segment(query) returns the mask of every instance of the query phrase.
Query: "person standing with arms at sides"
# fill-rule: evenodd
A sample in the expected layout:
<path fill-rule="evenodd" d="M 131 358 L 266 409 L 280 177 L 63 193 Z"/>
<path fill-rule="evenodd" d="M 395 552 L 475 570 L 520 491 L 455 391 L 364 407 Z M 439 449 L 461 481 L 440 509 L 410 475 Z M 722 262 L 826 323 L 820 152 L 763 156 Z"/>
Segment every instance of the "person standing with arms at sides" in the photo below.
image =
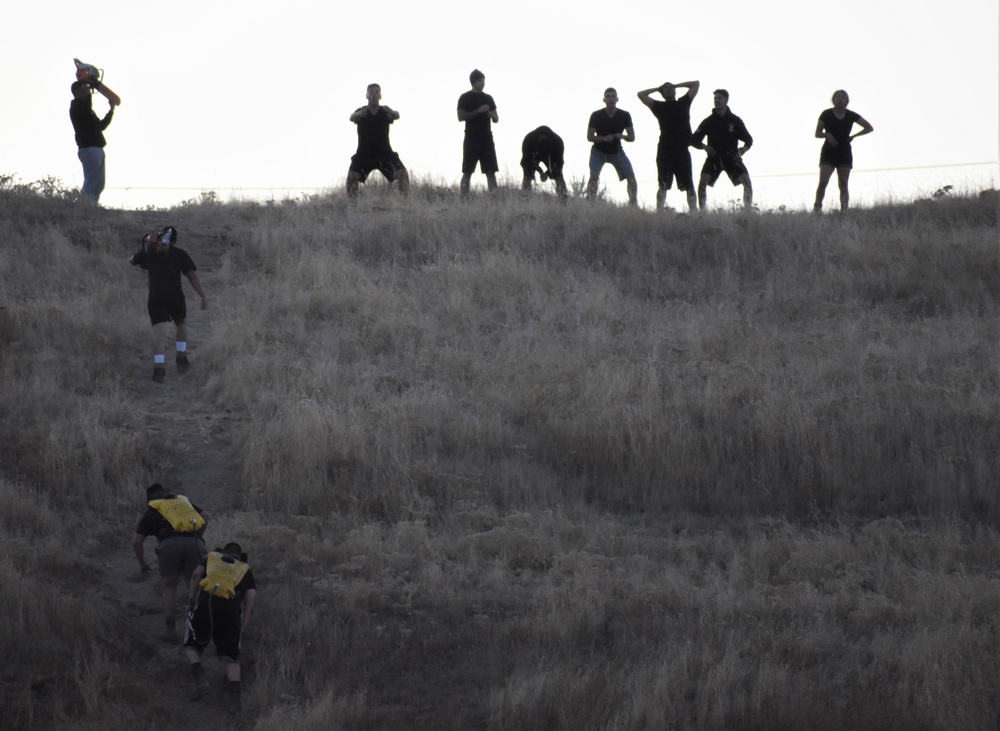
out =
<path fill-rule="evenodd" d="M 872 125 L 855 112 L 848 109 L 849 97 L 845 90 L 836 90 L 832 97 L 833 107 L 822 112 L 817 123 L 815 138 L 825 139 L 820 156 L 820 177 L 814 207 L 815 212 L 821 212 L 827 186 L 835 168 L 838 177 L 841 211 L 847 211 L 849 204 L 848 181 L 853 164 L 852 141 L 855 137 L 871 133 L 873 129 Z M 863 128 L 855 134 L 851 134 L 856 123 Z"/>
<path fill-rule="evenodd" d="M 658 188 L 656 198 L 656 207 L 658 211 L 664 208 L 667 193 L 676 177 L 678 190 L 686 192 L 689 210 L 695 211 L 697 202 L 692 172 L 692 161 L 689 147 L 692 134 L 690 119 L 690 106 L 700 87 L 700 82 L 696 80 L 674 84 L 667 82 L 656 88 L 651 88 L 638 92 L 638 97 L 651 111 L 658 121 L 660 129 L 660 136 L 657 149 Z M 684 88 L 689 90 L 678 100 L 676 88 Z M 665 101 L 656 101 L 650 96 L 657 91 Z"/>
<path fill-rule="evenodd" d="M 408 191 L 409 180 L 407 172 L 397 153 L 392 150 L 389 140 L 389 126 L 401 117 L 399 113 L 385 105 L 380 105 L 381 93 L 380 84 L 373 83 L 368 85 L 366 93 L 368 104 L 356 110 L 350 115 L 350 121 L 357 125 L 358 145 L 356 154 L 352 157 L 347 180 L 347 193 L 352 198 L 357 196 L 359 184 L 365 182 L 369 173 L 374 170 L 379 170 L 384 177 L 391 182 L 397 182 L 400 192 L 405 195 Z"/>
<path fill-rule="evenodd" d="M 618 95 L 614 88 L 607 88 L 604 93 L 605 108 L 593 112 L 589 120 L 587 138 L 593 144 L 590 157 L 590 175 L 587 191 L 587 200 L 593 200 L 597 194 L 600 174 L 604 165 L 608 163 L 613 164 L 620 180 L 627 180 L 627 190 L 630 206 L 637 207 L 637 184 L 631 163 L 624 151 L 621 141 L 632 142 L 636 139 L 631 114 L 617 108 Z"/>
<path fill-rule="evenodd" d="M 499 121 L 496 104 L 492 96 L 483 92 L 485 84 L 485 74 L 476 68 L 470 75 L 471 90 L 462 94 L 458 100 L 457 113 L 458 121 L 465 122 L 465 134 L 463 148 L 462 176 L 460 187 L 462 197 L 468 196 L 470 185 L 471 175 L 478 165 L 487 178 L 488 189 L 493 192 L 497 187 L 496 174 L 499 170 L 491 125 Z"/>
<path fill-rule="evenodd" d="M 115 103 L 109 100 L 109 111 L 102 120 L 93 112 L 92 89 L 100 86 L 100 81 L 95 81 L 90 84 L 79 80 L 71 84 L 72 99 L 69 112 L 75 135 L 75 140 L 78 147 L 78 157 L 83 167 L 84 179 L 81 191 L 83 197 L 96 205 L 105 187 L 105 150 L 106 142 L 103 132 L 111 123 L 115 108 Z"/>
<path fill-rule="evenodd" d="M 743 202 L 746 209 L 751 209 L 753 192 L 749 173 L 741 157 L 752 147 L 753 140 L 742 119 L 732 113 L 728 105 L 729 93 L 724 88 L 713 91 L 714 106 L 712 114 L 701 122 L 693 134 L 691 146 L 705 150 L 708 156 L 702 169 L 698 190 L 699 207 L 703 211 L 707 205 L 707 186 L 713 186 L 724 170 L 734 186 L 743 186 Z M 707 144 L 701 143 L 707 134 Z M 737 145 L 743 141 L 743 148 Z"/>

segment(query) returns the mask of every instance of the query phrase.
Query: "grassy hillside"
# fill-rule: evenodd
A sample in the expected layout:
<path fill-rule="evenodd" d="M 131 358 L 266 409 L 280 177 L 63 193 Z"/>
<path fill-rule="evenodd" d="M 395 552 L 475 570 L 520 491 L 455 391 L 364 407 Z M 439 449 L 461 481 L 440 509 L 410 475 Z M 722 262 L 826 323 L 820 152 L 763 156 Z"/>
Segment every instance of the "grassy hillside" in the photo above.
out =
<path fill-rule="evenodd" d="M 143 232 L 172 223 L 197 263 L 211 252 L 222 264 L 202 273 L 212 316 L 191 314 L 193 381 L 177 412 L 195 401 L 230 417 L 224 488 L 238 507 L 216 506 L 210 541 L 239 539 L 250 552 L 260 587 L 242 729 L 988 728 L 1000 714 L 1000 456 L 998 198 L 995 192 L 817 217 L 805 214 L 663 216 L 600 204 L 503 195 L 460 202 L 454 192 L 416 185 L 406 200 L 374 185 L 353 203 L 338 195 L 282 204 L 197 202 L 171 211 L 121 212 L 77 206 L 55 187 L 0 187 L 0 382 L 0 598 L 4 723 L 13 728 L 146 728 L 149 681 L 128 671 L 142 660 L 128 631 L 136 606 L 111 606 L 95 588 L 108 555 L 127 554 L 144 486 L 195 458 L 149 433 L 161 414 L 152 394 L 144 280 L 124 262 Z M 163 671 L 183 685 L 183 663 Z"/>

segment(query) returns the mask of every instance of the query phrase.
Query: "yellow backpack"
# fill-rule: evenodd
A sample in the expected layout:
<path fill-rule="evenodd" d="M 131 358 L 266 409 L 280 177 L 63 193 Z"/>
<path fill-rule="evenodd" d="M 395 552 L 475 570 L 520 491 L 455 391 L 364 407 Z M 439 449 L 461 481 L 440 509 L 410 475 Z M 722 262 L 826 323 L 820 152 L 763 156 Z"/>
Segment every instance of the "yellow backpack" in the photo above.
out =
<path fill-rule="evenodd" d="M 206 577 L 199 584 L 204 590 L 215 596 L 226 599 L 231 599 L 235 597 L 235 588 L 243 578 L 249 569 L 248 564 L 218 552 L 214 551 L 208 554 L 207 561 Z"/>
<path fill-rule="evenodd" d="M 194 508 L 185 496 L 177 495 L 170 495 L 164 498 L 150 501 L 149 505 L 160 513 L 170 524 L 175 531 L 186 533 L 192 533 L 196 532 L 205 526 L 205 520 Z"/>

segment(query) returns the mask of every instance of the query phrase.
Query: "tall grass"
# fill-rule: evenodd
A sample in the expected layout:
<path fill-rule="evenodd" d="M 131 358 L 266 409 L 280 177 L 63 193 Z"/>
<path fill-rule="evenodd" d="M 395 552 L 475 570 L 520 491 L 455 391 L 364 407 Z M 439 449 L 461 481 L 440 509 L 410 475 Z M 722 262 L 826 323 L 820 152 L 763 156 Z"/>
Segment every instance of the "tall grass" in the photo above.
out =
<path fill-rule="evenodd" d="M 997 455 L 999 282 L 996 194 L 883 206 L 827 217 L 790 214 L 670 216 L 506 194 L 460 202 L 453 191 L 415 184 L 408 199 L 371 187 L 355 203 L 336 196 L 277 204 L 196 202 L 162 215 L 225 255 L 208 282 L 215 326 L 198 334 L 197 363 L 208 382 L 198 398 L 232 414 L 233 469 L 243 510 L 213 515 L 209 541 L 240 540 L 248 551 L 260 588 L 258 610 L 246 637 L 247 728 L 385 728 L 988 728 L 1000 712 Z M 135 727 L 124 699 L 141 699 L 128 634 L 102 647 L 107 620 L 84 579 L 136 516 L 129 497 L 167 458 L 155 446 L 143 389 L 149 348 L 141 279 L 123 274 L 143 216 L 72 206 L 57 192 L 0 186 L 3 286 L 0 296 L 0 461 L 4 560 L 0 611 L 15 618 L 0 638 L 9 666 L 51 679 L 53 695 L 5 677 L 4 704 L 21 727 Z M 66 616 L 84 617 L 83 633 Z"/>

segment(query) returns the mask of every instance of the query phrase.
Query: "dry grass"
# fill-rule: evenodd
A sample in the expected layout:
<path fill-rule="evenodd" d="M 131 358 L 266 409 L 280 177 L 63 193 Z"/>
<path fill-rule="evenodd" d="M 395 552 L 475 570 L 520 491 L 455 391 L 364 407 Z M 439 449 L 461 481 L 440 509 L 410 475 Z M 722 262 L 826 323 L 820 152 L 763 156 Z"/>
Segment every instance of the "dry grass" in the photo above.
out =
<path fill-rule="evenodd" d="M 501 195 L 460 204 L 452 192 L 417 184 L 408 199 L 367 188 L 356 205 L 336 196 L 282 204 L 193 205 L 171 215 L 225 227 L 235 242 L 211 288 L 218 326 L 199 345 L 199 361 L 213 372 L 203 396 L 238 415 L 233 440 L 244 511 L 217 517 L 212 535 L 243 541 L 260 581 L 260 610 L 248 639 L 248 725 L 259 730 L 329 728 L 709 728 L 993 728 L 998 715 L 998 456 L 1000 389 L 997 366 L 1000 295 L 996 194 L 880 207 L 820 218 L 799 214 L 656 216 L 614 207 Z M 85 221 L 58 196 L 0 190 L 6 232 L 0 374 L 6 384 L 0 428 L 7 493 L 0 521 L 24 549 L 1 585 L 35 589 L 25 567 L 79 538 L 87 515 L 108 535 L 133 518 L 122 496 L 151 474 L 156 456 L 135 426 L 142 418 L 117 360 L 143 357 L 148 333 L 134 314 L 143 283 L 118 276 L 136 224 L 132 214 L 89 210 Z M 59 702 L 91 722 L 113 714 L 87 697 L 99 687 L 123 693 L 113 653 L 81 640 L 75 666 L 57 641 L 50 656 L 76 684 Z M 32 622 L 64 612 L 58 594 L 38 589 Z M 26 663 L 31 647 L 14 631 L 2 636 L 5 653 Z M 9 699 L 21 719 L 38 708 L 35 693 Z M 3 609 L 15 606 L 16 589 L 2 591 Z"/>

